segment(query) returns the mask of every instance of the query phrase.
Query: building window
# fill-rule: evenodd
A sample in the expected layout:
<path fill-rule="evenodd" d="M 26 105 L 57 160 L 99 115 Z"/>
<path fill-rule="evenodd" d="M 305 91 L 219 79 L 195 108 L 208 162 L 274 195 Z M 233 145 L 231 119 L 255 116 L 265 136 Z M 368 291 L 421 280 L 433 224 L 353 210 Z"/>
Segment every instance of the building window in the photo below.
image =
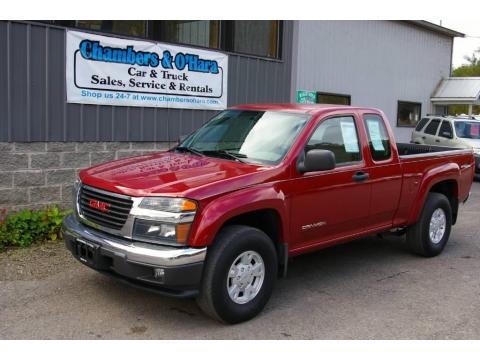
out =
<path fill-rule="evenodd" d="M 154 21 L 132 20 L 43 20 L 39 22 L 60 26 L 84 29 L 101 32 L 144 38 L 159 41 L 217 49 L 242 54 L 271 58 L 281 58 L 282 21 L 273 20 L 239 20 L 231 21 L 209 20 L 176 20 Z"/>
<path fill-rule="evenodd" d="M 260 56 L 264 57 L 279 58 L 279 21 L 247 20 L 237 21 L 227 21 L 224 26 L 225 32 L 225 50 L 233 52 Z"/>
<path fill-rule="evenodd" d="M 55 25 L 67 26 L 91 30 L 136 37 L 147 37 L 147 21 L 141 20 L 76 20 L 74 21 L 54 21 Z"/>
<path fill-rule="evenodd" d="M 220 30 L 220 21 L 216 20 L 196 20 L 190 21 L 153 21 L 153 34 L 152 38 L 159 41 L 163 41 L 211 48 L 219 48 L 220 44 L 219 40 Z"/>
<path fill-rule="evenodd" d="M 346 95 L 330 93 L 317 92 L 317 103 L 324 104 L 330 104 L 347 105 L 351 105 L 351 97 L 350 95 Z"/>
<path fill-rule="evenodd" d="M 397 126 L 402 127 L 415 127 L 421 116 L 421 103 L 410 102 L 402 101 L 398 101 L 397 114 Z"/>

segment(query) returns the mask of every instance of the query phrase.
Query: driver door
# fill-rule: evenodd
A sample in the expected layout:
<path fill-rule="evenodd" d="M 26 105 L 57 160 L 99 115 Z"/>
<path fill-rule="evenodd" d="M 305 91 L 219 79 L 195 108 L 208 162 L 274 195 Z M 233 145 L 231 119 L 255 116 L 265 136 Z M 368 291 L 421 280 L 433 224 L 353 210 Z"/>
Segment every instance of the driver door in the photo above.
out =
<path fill-rule="evenodd" d="M 340 115 L 321 120 L 305 145 L 305 150 L 316 149 L 323 149 L 332 151 L 336 159 L 336 167 L 331 170 L 321 171 L 302 174 L 298 173 L 293 180 L 295 184 L 295 190 L 292 194 L 291 219 L 292 250 L 303 248 L 314 247 L 319 244 L 338 241 L 361 231 L 367 222 L 369 207 L 371 185 L 366 172 L 362 147 L 359 139 L 358 120 L 352 115 Z"/>

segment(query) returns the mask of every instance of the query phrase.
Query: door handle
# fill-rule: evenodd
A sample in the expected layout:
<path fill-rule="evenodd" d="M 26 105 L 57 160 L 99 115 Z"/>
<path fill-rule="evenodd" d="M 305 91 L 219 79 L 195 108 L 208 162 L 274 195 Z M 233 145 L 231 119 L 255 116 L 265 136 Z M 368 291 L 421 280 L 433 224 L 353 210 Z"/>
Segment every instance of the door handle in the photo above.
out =
<path fill-rule="evenodd" d="M 434 140 L 437 142 L 440 142 L 440 140 L 438 139 Z"/>
<path fill-rule="evenodd" d="M 425 141 L 426 137 L 427 136 L 422 136 L 422 140 L 423 138 Z"/>
<path fill-rule="evenodd" d="M 361 171 L 357 171 L 352 177 L 353 180 L 357 182 L 362 182 L 368 179 L 369 178 L 369 174 L 365 172 Z"/>

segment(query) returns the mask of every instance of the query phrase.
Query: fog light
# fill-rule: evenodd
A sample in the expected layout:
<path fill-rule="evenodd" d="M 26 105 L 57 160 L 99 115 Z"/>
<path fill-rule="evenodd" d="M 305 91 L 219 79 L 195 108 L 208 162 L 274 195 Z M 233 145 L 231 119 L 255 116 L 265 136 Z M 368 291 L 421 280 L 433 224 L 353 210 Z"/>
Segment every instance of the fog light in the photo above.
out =
<path fill-rule="evenodd" d="M 159 282 L 164 282 L 164 280 L 165 272 L 163 268 L 155 268 L 154 271 L 154 277 L 155 279 L 161 281 Z"/>

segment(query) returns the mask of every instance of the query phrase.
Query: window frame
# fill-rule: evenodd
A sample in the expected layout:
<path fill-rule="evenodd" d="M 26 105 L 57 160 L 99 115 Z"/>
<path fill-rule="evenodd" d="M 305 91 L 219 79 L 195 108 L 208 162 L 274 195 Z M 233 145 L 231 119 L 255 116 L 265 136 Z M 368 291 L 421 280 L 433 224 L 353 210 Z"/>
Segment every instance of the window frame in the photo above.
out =
<path fill-rule="evenodd" d="M 334 118 L 351 117 L 353 119 L 357 137 L 359 149 L 360 159 L 356 161 L 346 162 L 339 165 L 336 161 L 334 169 L 341 168 L 351 166 L 357 166 L 365 164 L 364 159 L 363 148 L 359 132 L 359 127 L 357 123 L 357 116 L 353 113 L 347 113 L 343 114 L 333 114 L 321 119 L 314 127 L 306 140 L 303 145 L 300 152 L 305 154 L 305 149 L 311 139 L 317 130 L 324 122 Z M 319 173 L 318 171 L 313 173 L 315 174 Z M 321 170 L 320 173 L 324 173 Z"/>
<path fill-rule="evenodd" d="M 416 126 L 415 127 L 414 131 L 419 132 L 423 132 L 423 130 L 429 123 L 432 119 L 432 118 L 427 117 L 423 117 L 418 121 Z M 418 125 L 424 120 L 426 120 L 424 124 L 421 128 L 417 130 Z"/>
<path fill-rule="evenodd" d="M 334 93 L 328 92 L 317 91 L 316 94 L 316 103 L 321 104 L 329 104 L 327 103 L 322 103 L 318 102 L 319 95 L 320 96 L 324 95 L 327 96 L 333 96 L 347 98 L 348 100 L 348 104 L 345 105 L 351 106 L 351 95 L 347 94 Z"/>
<path fill-rule="evenodd" d="M 442 138 L 445 139 L 451 140 L 454 139 L 455 135 L 454 128 L 451 121 L 446 119 L 443 119 L 439 127 L 437 132 L 437 136 Z M 450 126 L 451 137 L 446 137 L 441 135 L 441 129 L 444 123 L 448 124 L 449 128 Z"/>
<path fill-rule="evenodd" d="M 422 117 L 422 104 L 421 102 L 407 101 L 402 100 L 398 100 L 397 103 L 397 114 L 396 125 L 397 127 L 410 128 L 414 128 L 414 130 L 416 126 L 421 119 Z M 420 108 L 419 115 L 419 119 L 415 124 L 411 125 L 400 125 L 399 122 L 399 112 L 400 106 L 401 104 L 405 104 L 418 105 Z"/>
<path fill-rule="evenodd" d="M 424 128 L 422 132 L 423 132 L 423 134 L 431 136 L 437 136 L 438 133 L 441 125 L 442 123 L 442 119 L 440 118 L 432 118 Z M 438 121 L 438 125 L 436 130 L 434 134 L 428 133 L 426 133 L 426 131 L 427 127 L 434 121 Z"/>

